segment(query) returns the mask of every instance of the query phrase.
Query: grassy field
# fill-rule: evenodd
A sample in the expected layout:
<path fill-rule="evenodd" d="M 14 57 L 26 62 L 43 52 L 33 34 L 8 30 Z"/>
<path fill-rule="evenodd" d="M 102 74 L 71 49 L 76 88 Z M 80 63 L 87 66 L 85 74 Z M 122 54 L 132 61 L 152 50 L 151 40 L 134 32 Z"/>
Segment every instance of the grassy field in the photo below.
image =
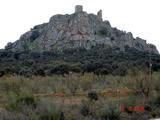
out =
<path fill-rule="evenodd" d="M 125 76 L 101 75 L 97 75 L 90 73 L 80 74 L 72 73 L 68 75 L 55 75 L 42 77 L 38 76 L 25 77 L 21 76 L 13 75 L 6 75 L 0 78 L 0 119 L 5 120 L 130 120 L 146 120 L 152 118 L 160 117 L 160 72 L 155 72 L 151 74 L 147 71 L 131 71 Z M 133 107 L 136 106 L 143 106 L 145 111 L 139 111 L 129 110 L 128 107 Z M 121 105 L 123 105 L 126 107 L 124 111 L 119 110 Z"/>

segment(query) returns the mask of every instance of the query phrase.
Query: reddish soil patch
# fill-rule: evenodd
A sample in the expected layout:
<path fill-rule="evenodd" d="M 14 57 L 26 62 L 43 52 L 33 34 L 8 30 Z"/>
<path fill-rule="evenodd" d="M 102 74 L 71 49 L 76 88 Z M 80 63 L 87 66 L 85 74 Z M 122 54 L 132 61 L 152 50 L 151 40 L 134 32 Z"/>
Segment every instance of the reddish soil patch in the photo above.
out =
<path fill-rule="evenodd" d="M 130 94 L 137 92 L 141 92 L 137 90 L 136 91 L 131 89 L 125 88 L 121 88 L 119 89 L 111 89 L 104 91 L 100 91 L 102 92 L 96 93 L 100 96 L 106 96 L 113 97 L 118 96 L 123 97 L 124 95 L 124 97 L 129 95 Z M 44 94 L 35 94 L 33 95 L 37 97 L 41 97 L 45 96 L 43 97 L 48 96 L 50 97 L 55 96 L 59 97 L 72 96 L 83 96 L 83 97 L 87 96 L 87 93 L 76 93 L 73 95 L 74 94 L 60 93 L 48 93 Z"/>

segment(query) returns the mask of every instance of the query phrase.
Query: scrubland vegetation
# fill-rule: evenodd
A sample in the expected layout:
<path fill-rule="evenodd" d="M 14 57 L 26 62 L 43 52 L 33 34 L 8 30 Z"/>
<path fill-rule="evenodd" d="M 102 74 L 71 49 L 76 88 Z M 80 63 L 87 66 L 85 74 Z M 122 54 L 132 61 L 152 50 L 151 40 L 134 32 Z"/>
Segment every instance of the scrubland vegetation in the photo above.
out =
<path fill-rule="evenodd" d="M 155 118 L 160 117 L 160 56 L 158 55 L 141 52 L 131 49 L 126 48 L 126 52 L 120 52 L 117 48 L 109 49 L 94 48 L 90 50 L 79 49 L 75 50 L 68 50 L 61 52 L 46 52 L 42 53 L 24 52 L 19 52 L 1 51 L 0 54 L 0 119 L 3 120 L 146 120 L 150 118 Z M 132 111 L 127 108 L 136 106 L 143 106 L 145 111 Z M 125 108 L 123 112 L 120 108 L 123 104 Z M 152 64 L 152 69 L 149 68 L 150 61 Z"/>
<path fill-rule="evenodd" d="M 41 76 L 37 76 L 27 77 L 15 75 L 7 75 L 0 78 L 0 113 L 1 119 L 8 120 L 59 120 L 122 120 L 126 120 L 130 119 L 132 120 L 147 119 L 151 118 L 160 117 L 160 93 L 160 72 L 155 72 L 150 76 L 147 70 L 140 71 L 136 70 L 130 70 L 126 76 L 100 75 L 96 75 L 92 73 L 86 73 L 82 75 L 77 73 L 73 73 L 68 75 L 55 75 L 43 77 Z M 140 112 L 126 110 L 124 111 L 120 111 L 120 105 L 129 106 L 144 106 L 145 111 L 138 111 Z M 135 91 L 130 93 L 121 96 L 121 92 L 126 92 L 124 91 L 128 89 Z M 113 91 L 115 90 L 119 92 L 111 92 L 111 95 L 107 94 L 102 96 L 100 93 L 102 93 L 105 91 Z M 63 92 L 64 96 L 56 96 L 54 93 L 61 94 Z M 50 94 L 47 96 L 44 94 Z M 80 93 L 82 94 L 75 94 Z"/>
<path fill-rule="evenodd" d="M 6 74 L 10 74 L 14 75 L 15 74 L 24 76 L 28 77 L 33 75 L 42 76 L 50 76 L 54 74 L 58 74 L 63 75 L 61 74 L 78 73 L 93 73 L 97 75 L 108 75 L 108 74 L 124 76 L 127 73 L 128 69 L 135 68 L 142 69 L 149 68 L 150 61 L 152 64 L 152 71 L 156 71 L 160 70 L 160 55 L 155 54 L 151 54 L 146 52 L 139 51 L 133 48 L 128 48 L 127 46 L 124 53 L 124 51 L 120 51 L 118 47 L 113 48 L 101 46 L 99 48 L 98 46 L 92 49 L 88 50 L 87 50 L 83 48 L 71 49 L 67 49 L 63 51 L 56 51 L 48 52 L 46 51 L 42 53 L 33 52 L 29 51 L 18 52 L 4 51 L 0 52 L 0 76 L 2 76 Z"/>

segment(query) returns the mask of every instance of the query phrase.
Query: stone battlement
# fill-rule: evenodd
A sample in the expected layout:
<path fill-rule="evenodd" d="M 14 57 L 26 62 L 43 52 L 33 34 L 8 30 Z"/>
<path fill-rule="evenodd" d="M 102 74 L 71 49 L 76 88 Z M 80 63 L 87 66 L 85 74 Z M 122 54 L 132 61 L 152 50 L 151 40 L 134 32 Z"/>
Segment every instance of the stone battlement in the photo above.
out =
<path fill-rule="evenodd" d="M 76 5 L 75 8 L 75 13 L 82 12 L 83 12 L 83 6 L 81 5 Z M 101 20 L 102 20 L 102 10 L 99 10 L 97 13 L 98 18 Z"/>
<path fill-rule="evenodd" d="M 83 6 L 81 5 L 76 5 L 75 8 L 75 13 L 80 12 L 84 11 L 83 10 Z"/>
<path fill-rule="evenodd" d="M 101 20 L 102 20 L 102 10 L 99 10 L 97 13 L 98 18 Z"/>

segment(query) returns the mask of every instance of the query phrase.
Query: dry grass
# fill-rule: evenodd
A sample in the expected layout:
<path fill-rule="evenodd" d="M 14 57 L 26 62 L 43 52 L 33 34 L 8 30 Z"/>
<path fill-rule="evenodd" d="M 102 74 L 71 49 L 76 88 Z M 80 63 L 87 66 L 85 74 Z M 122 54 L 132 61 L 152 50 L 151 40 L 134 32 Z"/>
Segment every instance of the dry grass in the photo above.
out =
<path fill-rule="evenodd" d="M 106 114 L 110 114 L 108 111 L 104 112 L 110 105 L 112 102 L 117 105 L 123 104 L 130 105 L 128 104 L 135 105 L 149 105 L 154 108 L 152 111 L 141 114 L 134 113 L 134 116 L 127 113 L 122 113 L 121 116 L 127 118 L 132 117 L 136 119 L 138 116 L 142 116 L 142 118 L 148 114 L 147 119 L 158 115 L 159 109 L 154 105 L 156 102 L 156 105 L 160 103 L 158 96 L 160 92 L 160 72 L 153 73 L 151 77 L 146 73 L 141 71 L 133 75 L 131 73 L 124 77 L 120 76 L 116 76 L 108 75 L 99 76 L 92 74 L 83 74 L 85 75 L 71 73 L 73 74 L 61 76 L 63 75 L 56 75 L 43 77 L 37 76 L 33 76 L 28 78 L 21 76 L 4 76 L 0 78 L 0 107 L 4 110 L 0 110 L 0 114 L 5 111 L 5 115 L 8 114 L 15 116 L 17 120 L 16 115 L 25 118 L 26 114 L 24 114 L 27 110 L 30 117 L 32 117 L 36 120 L 37 119 L 36 114 L 43 114 L 43 109 L 41 112 L 37 109 L 31 109 L 27 107 L 23 109 L 24 113 L 22 112 L 14 112 L 16 111 L 9 112 L 4 109 L 7 103 L 9 104 L 8 100 L 9 100 L 7 96 L 12 92 L 16 94 L 24 93 L 25 92 L 29 93 L 35 97 L 38 101 L 42 101 L 46 104 L 54 104 L 54 106 L 60 105 L 63 109 L 60 111 L 65 113 L 64 114 L 66 120 L 77 120 L 76 117 L 82 120 L 86 120 L 97 119 L 101 120 L 101 114 L 97 114 L 97 112 L 102 111 L 103 115 Z M 87 95 L 89 91 L 96 91 L 99 97 L 98 101 L 93 103 L 87 103 L 94 106 L 94 109 L 92 106 L 91 110 L 94 114 L 86 117 L 85 117 L 79 113 L 79 108 L 84 101 L 88 101 Z M 55 111 L 49 108 L 45 108 L 49 112 L 48 114 L 52 113 Z M 149 94 L 144 92 L 149 88 Z M 59 113 L 54 113 L 57 114 L 59 118 Z M 140 94 L 137 93 L 140 92 Z"/>

